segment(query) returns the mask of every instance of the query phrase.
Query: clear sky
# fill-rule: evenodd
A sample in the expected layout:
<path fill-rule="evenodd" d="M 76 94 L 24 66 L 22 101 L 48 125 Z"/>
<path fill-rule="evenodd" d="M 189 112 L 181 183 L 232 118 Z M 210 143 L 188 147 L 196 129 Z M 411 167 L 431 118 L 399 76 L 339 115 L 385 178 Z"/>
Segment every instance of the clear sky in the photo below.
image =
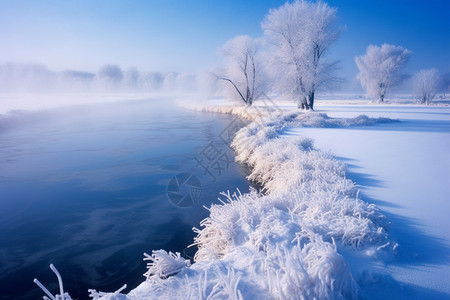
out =
<path fill-rule="evenodd" d="M 195 72 L 207 69 L 219 63 L 217 49 L 229 39 L 242 33 L 257 37 L 262 35 L 260 24 L 268 10 L 282 5 L 285 1 L 268 0 L 252 1 L 226 0 L 134 0 L 0 0 L 0 62 L 34 62 L 41 63 L 54 70 L 73 69 L 95 71 L 103 64 L 116 63 L 125 68 L 132 66 L 144 71 L 180 71 Z M 420 69 L 436 67 L 443 73 L 450 71 L 450 0 L 328 0 L 329 5 L 337 7 L 341 24 L 346 26 L 346 30 L 331 50 L 331 58 L 341 60 L 342 76 L 350 81 L 357 73 L 354 56 L 363 54 L 368 45 L 388 43 L 405 47 L 413 52 L 407 71 L 412 73 Z"/>

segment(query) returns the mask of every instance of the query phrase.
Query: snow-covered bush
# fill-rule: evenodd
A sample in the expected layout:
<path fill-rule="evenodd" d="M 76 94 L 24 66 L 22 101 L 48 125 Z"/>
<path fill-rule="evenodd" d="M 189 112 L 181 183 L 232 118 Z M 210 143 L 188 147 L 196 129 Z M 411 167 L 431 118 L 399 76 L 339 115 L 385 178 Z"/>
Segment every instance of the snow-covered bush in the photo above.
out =
<path fill-rule="evenodd" d="M 439 85 L 439 77 L 437 69 L 431 69 L 429 70 L 422 70 L 417 73 L 414 77 L 414 85 L 415 93 L 417 100 L 421 103 L 429 105 L 436 95 L 437 90 Z"/>
<path fill-rule="evenodd" d="M 357 247 L 385 241 L 387 237 L 383 226 L 387 225 L 385 218 L 381 215 L 376 207 L 358 199 L 356 189 L 353 182 L 345 178 L 345 168 L 343 164 L 323 152 L 313 149 L 311 140 L 303 138 L 289 138 L 283 137 L 269 138 L 249 150 L 248 145 L 253 141 L 260 140 L 253 138 L 263 132 L 263 128 L 255 134 L 255 128 L 245 127 L 237 134 L 232 146 L 236 149 L 238 161 L 248 164 L 253 169 L 248 178 L 261 183 L 269 194 L 267 198 L 280 197 L 289 199 L 286 205 L 293 211 L 302 215 L 302 223 L 323 236 L 340 240 L 345 244 L 351 244 Z"/>
<path fill-rule="evenodd" d="M 190 261 L 185 259 L 181 258 L 180 253 L 167 252 L 163 250 L 159 250 L 155 251 L 152 251 L 152 256 L 144 252 L 144 261 L 149 261 L 147 264 L 147 271 L 144 275 L 148 281 L 156 277 L 158 278 L 165 279 L 178 273 L 185 268 L 190 266 Z"/>
<path fill-rule="evenodd" d="M 356 287 L 347 264 L 343 258 L 338 252 L 332 239 L 328 242 L 324 241 L 321 235 L 315 233 L 304 224 L 301 215 L 292 210 L 296 208 L 288 198 L 281 198 L 270 195 L 264 196 L 254 191 L 244 195 L 233 194 L 223 194 L 227 197 L 223 205 L 213 205 L 210 210 L 210 217 L 202 224 L 203 228 L 195 240 L 199 248 L 195 258 L 196 264 L 209 262 L 219 259 L 236 268 L 241 267 L 243 271 L 242 280 L 265 291 L 267 298 L 312 298 L 317 297 L 323 299 L 332 298 L 338 294 L 349 298 L 356 297 Z"/>

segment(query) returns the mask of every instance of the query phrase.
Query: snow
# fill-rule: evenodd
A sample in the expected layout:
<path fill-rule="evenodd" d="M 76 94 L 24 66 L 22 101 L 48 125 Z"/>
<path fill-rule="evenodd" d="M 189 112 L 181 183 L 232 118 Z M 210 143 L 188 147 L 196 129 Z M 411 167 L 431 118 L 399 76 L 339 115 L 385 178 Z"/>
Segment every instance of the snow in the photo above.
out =
<path fill-rule="evenodd" d="M 317 111 L 324 112 L 333 117 L 350 117 L 362 114 L 374 117 L 381 116 L 400 119 L 400 123 L 384 124 L 371 127 L 330 129 L 314 128 L 287 128 L 285 134 L 291 136 L 304 135 L 314 139 L 316 147 L 325 151 L 329 151 L 346 163 L 348 176 L 358 184 L 362 190 L 362 198 L 376 204 L 391 221 L 390 235 L 397 240 L 400 246 L 398 255 L 391 263 L 381 266 L 395 280 L 407 286 L 408 294 L 401 295 L 405 299 L 409 297 L 442 298 L 449 297 L 450 293 L 448 282 L 450 275 L 449 255 L 450 239 L 450 222 L 448 216 L 450 209 L 449 199 L 450 191 L 450 107 L 445 107 L 414 105 L 388 105 L 362 106 L 329 105 L 325 104 L 317 106 Z"/>

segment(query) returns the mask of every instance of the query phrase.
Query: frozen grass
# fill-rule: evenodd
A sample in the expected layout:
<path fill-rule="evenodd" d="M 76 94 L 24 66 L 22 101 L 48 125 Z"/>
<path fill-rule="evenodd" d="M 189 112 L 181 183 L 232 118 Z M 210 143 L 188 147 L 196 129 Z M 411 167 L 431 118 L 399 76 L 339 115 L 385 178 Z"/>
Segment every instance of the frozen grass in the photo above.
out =
<path fill-rule="evenodd" d="M 144 253 L 145 258 L 143 259 L 146 261 L 151 261 L 147 265 L 148 270 L 144 275 L 147 279 L 147 281 L 151 281 L 154 278 L 160 278 L 165 279 L 169 277 L 178 273 L 186 267 L 190 267 L 190 261 L 184 259 L 180 257 L 180 253 L 167 252 L 163 250 L 156 250 L 158 251 L 153 251 L 151 255 Z"/>
<path fill-rule="evenodd" d="M 379 212 L 377 208 L 359 199 L 353 182 L 345 178 L 345 169 L 344 165 L 329 155 L 313 148 L 312 142 L 309 138 L 293 137 L 279 137 L 276 133 L 281 131 L 282 126 L 276 123 L 264 126 L 253 123 L 238 132 L 232 144 L 237 154 L 236 158 L 239 162 L 248 164 L 253 169 L 248 179 L 261 183 L 264 187 L 270 202 L 275 202 L 281 199 L 286 198 L 282 205 L 301 217 L 302 225 L 319 234 L 329 241 L 333 238 L 345 244 L 350 244 L 356 247 L 367 246 L 386 241 L 387 237 L 385 231 L 387 221 Z M 331 120 L 320 114 L 314 114 L 314 123 L 323 123 Z M 306 119 L 311 120 L 310 114 L 299 114 L 303 117 L 294 117 L 292 121 L 284 126 L 291 126 L 306 115 Z M 360 124 L 361 117 L 345 121 L 349 125 Z M 373 118 L 367 121 L 374 122 Z"/>
<path fill-rule="evenodd" d="M 255 121 L 261 124 L 264 120 L 279 116 L 282 112 L 280 109 L 274 106 L 265 106 L 263 107 L 254 105 L 252 106 L 245 106 L 227 103 L 226 105 L 223 101 L 216 101 L 215 104 L 210 104 L 206 105 L 201 103 L 194 103 L 181 99 L 176 100 L 176 104 L 187 109 L 202 112 L 218 113 L 223 114 L 227 114 L 234 115 L 246 120 Z"/>

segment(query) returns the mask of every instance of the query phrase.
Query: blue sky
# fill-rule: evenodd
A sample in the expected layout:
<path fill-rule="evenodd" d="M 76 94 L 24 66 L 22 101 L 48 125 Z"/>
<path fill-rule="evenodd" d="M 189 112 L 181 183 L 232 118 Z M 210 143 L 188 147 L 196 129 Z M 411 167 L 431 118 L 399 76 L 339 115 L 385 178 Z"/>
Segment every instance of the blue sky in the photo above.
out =
<path fill-rule="evenodd" d="M 116 63 L 125 68 L 132 66 L 145 71 L 179 71 L 196 72 L 209 68 L 221 62 L 216 50 L 229 39 L 242 33 L 257 37 L 262 35 L 260 24 L 268 10 L 282 5 L 285 1 L 265 0 L 258 1 L 174 0 L 129 1 L 121 0 L 67 0 L 63 1 L 49 0 L 0 0 L 0 62 L 39 62 L 54 70 L 73 69 L 95 71 L 103 64 Z M 341 24 L 346 26 L 346 30 L 331 50 L 330 57 L 341 60 L 341 75 L 351 82 L 357 71 L 353 57 L 363 54 L 368 45 L 387 43 L 404 46 L 413 52 L 407 71 L 413 73 L 420 69 L 436 67 L 443 73 L 450 71 L 450 0 L 411 1 L 403 0 L 328 0 L 330 5 L 338 8 Z"/>

